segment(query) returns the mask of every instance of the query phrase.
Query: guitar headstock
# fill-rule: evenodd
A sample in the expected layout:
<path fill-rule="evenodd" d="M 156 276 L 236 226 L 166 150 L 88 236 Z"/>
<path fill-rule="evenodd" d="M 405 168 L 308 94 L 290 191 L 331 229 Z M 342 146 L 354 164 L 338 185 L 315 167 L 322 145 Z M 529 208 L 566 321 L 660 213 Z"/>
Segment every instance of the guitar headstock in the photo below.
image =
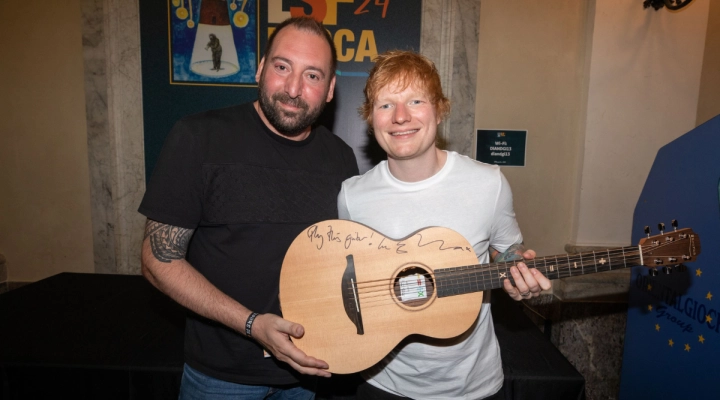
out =
<path fill-rule="evenodd" d="M 641 239 L 639 245 L 642 251 L 642 264 L 647 267 L 653 268 L 666 267 L 670 267 L 684 263 L 694 261 L 700 252 L 700 243 L 699 236 L 689 228 L 679 229 L 666 233 L 662 232 L 664 225 L 661 227 L 661 234 Z"/>

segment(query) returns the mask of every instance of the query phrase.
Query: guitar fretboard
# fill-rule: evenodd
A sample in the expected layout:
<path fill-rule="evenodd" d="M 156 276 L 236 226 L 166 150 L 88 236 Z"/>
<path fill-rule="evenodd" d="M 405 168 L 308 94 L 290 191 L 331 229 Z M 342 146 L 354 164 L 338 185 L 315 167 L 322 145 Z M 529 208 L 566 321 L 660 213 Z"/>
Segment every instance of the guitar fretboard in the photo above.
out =
<path fill-rule="evenodd" d="M 511 267 L 522 261 L 530 268 L 536 268 L 550 280 L 614 270 L 623 269 L 641 264 L 642 257 L 639 246 L 630 246 L 619 248 L 573 254 L 569 254 L 535 258 L 531 260 L 523 260 L 463 266 L 440 269 L 435 270 L 437 297 L 444 297 L 498 288 L 502 288 L 504 279 L 509 279 L 514 286 L 514 281 L 510 272 Z"/>

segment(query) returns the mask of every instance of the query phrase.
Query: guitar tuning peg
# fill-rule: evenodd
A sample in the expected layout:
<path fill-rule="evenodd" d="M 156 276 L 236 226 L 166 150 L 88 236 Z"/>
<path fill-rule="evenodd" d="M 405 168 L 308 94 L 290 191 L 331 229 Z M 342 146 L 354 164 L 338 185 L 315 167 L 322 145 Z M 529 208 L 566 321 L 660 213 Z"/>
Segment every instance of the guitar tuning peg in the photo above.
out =
<path fill-rule="evenodd" d="M 684 272 L 687 271 L 687 267 L 683 264 L 680 264 L 675 266 L 675 269 L 680 272 Z"/>
<path fill-rule="evenodd" d="M 672 267 L 663 267 L 663 272 L 667 275 L 671 274 L 673 272 Z"/>
<path fill-rule="evenodd" d="M 650 237 L 650 230 L 649 226 L 645 226 L 644 229 L 644 231 L 648 238 Z"/>
<path fill-rule="evenodd" d="M 649 271 L 649 275 L 654 277 L 658 275 L 658 272 L 656 268 L 651 268 Z"/>
<path fill-rule="evenodd" d="M 673 219 L 671 222 L 671 224 L 673 227 L 676 232 L 677 230 L 678 224 L 677 220 Z"/>
<path fill-rule="evenodd" d="M 660 223 L 658 224 L 658 228 L 659 230 L 661 235 L 664 234 L 665 225 L 664 223 Z"/>

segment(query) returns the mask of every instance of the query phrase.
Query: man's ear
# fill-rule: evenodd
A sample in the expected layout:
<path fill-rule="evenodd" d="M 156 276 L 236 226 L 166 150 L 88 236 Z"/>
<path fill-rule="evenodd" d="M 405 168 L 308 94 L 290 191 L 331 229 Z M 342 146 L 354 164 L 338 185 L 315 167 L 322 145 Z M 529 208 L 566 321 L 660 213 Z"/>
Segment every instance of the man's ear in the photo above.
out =
<path fill-rule="evenodd" d="M 326 100 L 327 104 L 328 103 L 333 99 L 334 89 L 336 81 L 336 76 L 334 75 L 331 79 L 329 88 Z"/>
<path fill-rule="evenodd" d="M 264 66 L 265 57 L 263 57 L 260 62 L 255 76 L 256 82 L 259 83 L 260 81 L 260 77 L 261 77 Z"/>

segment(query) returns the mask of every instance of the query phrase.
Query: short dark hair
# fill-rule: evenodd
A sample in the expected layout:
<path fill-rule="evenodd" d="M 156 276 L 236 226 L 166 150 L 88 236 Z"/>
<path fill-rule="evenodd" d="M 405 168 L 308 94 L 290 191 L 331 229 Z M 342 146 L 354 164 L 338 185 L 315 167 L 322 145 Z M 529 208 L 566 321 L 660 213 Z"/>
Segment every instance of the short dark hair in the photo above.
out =
<path fill-rule="evenodd" d="M 272 49 L 273 44 L 276 36 L 281 30 L 289 26 L 294 27 L 299 30 L 313 33 L 326 39 L 331 51 L 331 66 L 330 77 L 334 77 L 337 66 L 337 51 L 331 36 L 322 23 L 311 17 L 305 16 L 288 18 L 278 25 L 268 39 L 265 50 L 264 55 L 268 55 Z"/>

